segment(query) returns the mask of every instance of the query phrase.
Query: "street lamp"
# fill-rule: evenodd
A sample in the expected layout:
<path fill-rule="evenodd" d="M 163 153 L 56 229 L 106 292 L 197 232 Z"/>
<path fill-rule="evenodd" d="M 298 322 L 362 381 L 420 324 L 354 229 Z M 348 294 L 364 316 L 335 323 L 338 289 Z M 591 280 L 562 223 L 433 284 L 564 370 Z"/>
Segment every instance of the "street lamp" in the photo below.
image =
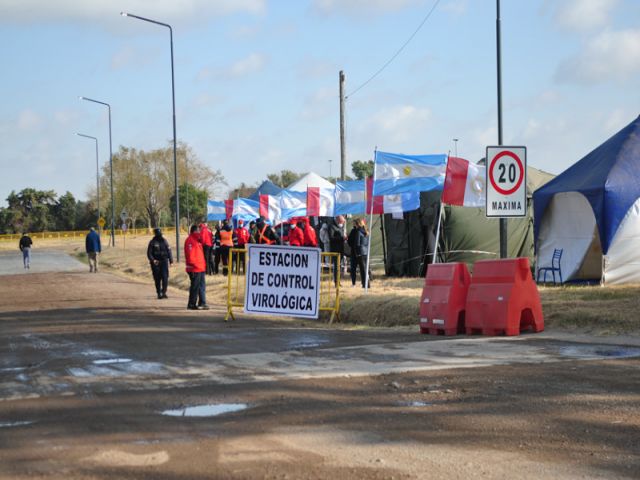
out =
<path fill-rule="evenodd" d="M 111 114 L 111 109 L 110 104 L 83 96 L 80 96 L 79 99 L 88 101 L 106 106 L 108 109 L 109 131 L 110 162 L 110 181 L 111 203 L 111 245 L 115 247 L 115 201 L 113 187 L 113 167 L 112 144 Z"/>
<path fill-rule="evenodd" d="M 176 247 L 176 261 L 180 262 L 180 240 L 179 233 L 180 229 L 179 208 L 179 193 L 178 184 L 177 161 L 176 132 L 175 96 L 174 64 L 172 27 L 170 25 L 147 18 L 125 12 L 121 12 L 121 15 L 125 17 L 130 17 L 169 28 L 170 36 L 171 70 L 172 90 L 173 125 L 173 149 L 174 171 L 174 180 L 176 207 L 175 210 Z"/>
<path fill-rule="evenodd" d="M 93 139 L 95 141 L 96 157 L 96 180 L 97 196 L 97 200 L 98 222 L 101 218 L 100 211 L 100 197 L 99 176 L 99 172 L 98 149 L 98 139 L 95 137 L 80 133 L 75 132 L 77 136 Z"/>
<path fill-rule="evenodd" d="M 458 157 L 457 147 L 457 143 L 459 139 L 457 138 L 453 138 L 454 146 L 454 156 L 457 157 Z"/>

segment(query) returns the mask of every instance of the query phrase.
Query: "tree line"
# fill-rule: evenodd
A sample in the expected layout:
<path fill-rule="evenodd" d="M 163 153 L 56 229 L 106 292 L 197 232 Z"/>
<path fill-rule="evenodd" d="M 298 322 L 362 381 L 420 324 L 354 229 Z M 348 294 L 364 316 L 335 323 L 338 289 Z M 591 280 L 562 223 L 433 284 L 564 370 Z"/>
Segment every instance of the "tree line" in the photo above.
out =
<path fill-rule="evenodd" d="M 117 228 L 122 222 L 119 216 L 123 210 L 127 212 L 129 228 L 141 227 L 154 228 L 159 226 L 174 225 L 175 199 L 173 149 L 171 142 L 166 147 L 148 151 L 121 146 L 113 156 L 114 216 Z M 69 191 L 59 197 L 53 190 L 37 190 L 33 188 L 26 188 L 17 193 L 13 190 L 7 198 L 8 207 L 0 207 L 0 233 L 19 233 L 24 232 L 84 230 L 97 225 L 98 213 L 106 220 L 105 228 L 110 228 L 111 210 L 110 165 L 108 161 L 102 165 L 99 186 L 100 213 L 98 210 L 98 196 L 95 184 L 88 188 L 88 201 L 77 200 Z M 206 220 L 207 199 L 221 196 L 223 189 L 227 184 L 220 170 L 213 170 L 201 162 L 187 144 L 180 142 L 177 147 L 176 158 L 179 181 L 178 196 L 180 204 L 180 220 L 183 225 Z M 283 188 L 293 183 L 305 174 L 283 170 L 266 176 L 270 181 Z M 355 179 L 363 179 L 373 173 L 373 161 L 354 161 L 351 166 Z M 230 192 L 229 198 L 249 197 L 258 187 L 242 183 Z"/>

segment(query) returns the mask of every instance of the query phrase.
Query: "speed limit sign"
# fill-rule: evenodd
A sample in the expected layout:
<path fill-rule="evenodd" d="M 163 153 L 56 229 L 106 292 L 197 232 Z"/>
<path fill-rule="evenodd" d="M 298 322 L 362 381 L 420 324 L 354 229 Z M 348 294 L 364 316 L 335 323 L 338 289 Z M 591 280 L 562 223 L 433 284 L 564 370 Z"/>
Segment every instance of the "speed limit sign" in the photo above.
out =
<path fill-rule="evenodd" d="M 487 168 L 486 191 L 486 217 L 521 217 L 526 215 L 527 208 L 526 195 L 526 146 L 489 146 L 486 150 Z"/>

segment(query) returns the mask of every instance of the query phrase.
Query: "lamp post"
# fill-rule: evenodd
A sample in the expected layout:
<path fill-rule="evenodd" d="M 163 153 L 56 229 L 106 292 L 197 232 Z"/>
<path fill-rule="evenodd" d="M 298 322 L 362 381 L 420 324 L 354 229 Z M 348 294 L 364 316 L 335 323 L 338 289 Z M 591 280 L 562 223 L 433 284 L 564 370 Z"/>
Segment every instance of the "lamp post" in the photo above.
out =
<path fill-rule="evenodd" d="M 458 156 L 457 147 L 457 143 L 459 139 L 457 138 L 453 138 L 454 146 L 454 156 L 456 157 Z"/>
<path fill-rule="evenodd" d="M 96 159 L 96 179 L 97 197 L 97 201 L 98 221 L 101 217 L 100 212 L 100 197 L 99 176 L 99 172 L 98 149 L 98 139 L 95 137 L 80 133 L 76 133 L 77 136 L 93 139 L 95 141 Z"/>
<path fill-rule="evenodd" d="M 121 12 L 121 15 L 125 17 L 129 17 L 169 28 L 170 38 L 171 71 L 173 122 L 173 150 L 174 172 L 174 181 L 176 205 L 175 210 L 176 247 L 176 261 L 180 262 L 180 238 L 179 193 L 178 184 L 177 161 L 176 130 L 175 97 L 174 63 L 172 27 L 170 25 L 147 18 L 125 12 Z"/>
<path fill-rule="evenodd" d="M 89 98 L 88 97 L 80 96 L 79 99 L 88 101 L 106 106 L 107 106 L 108 110 L 109 132 L 110 163 L 110 182 L 111 204 L 111 245 L 115 247 L 115 202 L 113 186 L 113 167 L 112 144 L 111 114 L 111 107 L 108 103 Z"/>

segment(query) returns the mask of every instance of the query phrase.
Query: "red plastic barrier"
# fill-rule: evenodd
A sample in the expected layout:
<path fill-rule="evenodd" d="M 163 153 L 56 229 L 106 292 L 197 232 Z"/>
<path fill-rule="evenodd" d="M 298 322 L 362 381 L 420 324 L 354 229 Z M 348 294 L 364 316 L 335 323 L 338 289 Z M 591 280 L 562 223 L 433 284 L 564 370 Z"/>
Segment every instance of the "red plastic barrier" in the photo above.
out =
<path fill-rule="evenodd" d="M 467 293 L 471 279 L 465 263 L 444 263 L 429 265 L 420 303 L 420 332 L 435 335 L 454 335 L 458 333 L 464 333 L 465 305 Z"/>
<path fill-rule="evenodd" d="M 478 261 L 474 265 L 473 276 L 467 297 L 466 308 L 466 334 L 498 335 L 503 334 L 508 336 L 517 335 L 523 330 L 530 329 L 535 332 L 544 331 L 544 320 L 538 290 L 531 273 L 529 262 L 527 258 L 517 258 L 515 259 L 489 260 Z"/>

